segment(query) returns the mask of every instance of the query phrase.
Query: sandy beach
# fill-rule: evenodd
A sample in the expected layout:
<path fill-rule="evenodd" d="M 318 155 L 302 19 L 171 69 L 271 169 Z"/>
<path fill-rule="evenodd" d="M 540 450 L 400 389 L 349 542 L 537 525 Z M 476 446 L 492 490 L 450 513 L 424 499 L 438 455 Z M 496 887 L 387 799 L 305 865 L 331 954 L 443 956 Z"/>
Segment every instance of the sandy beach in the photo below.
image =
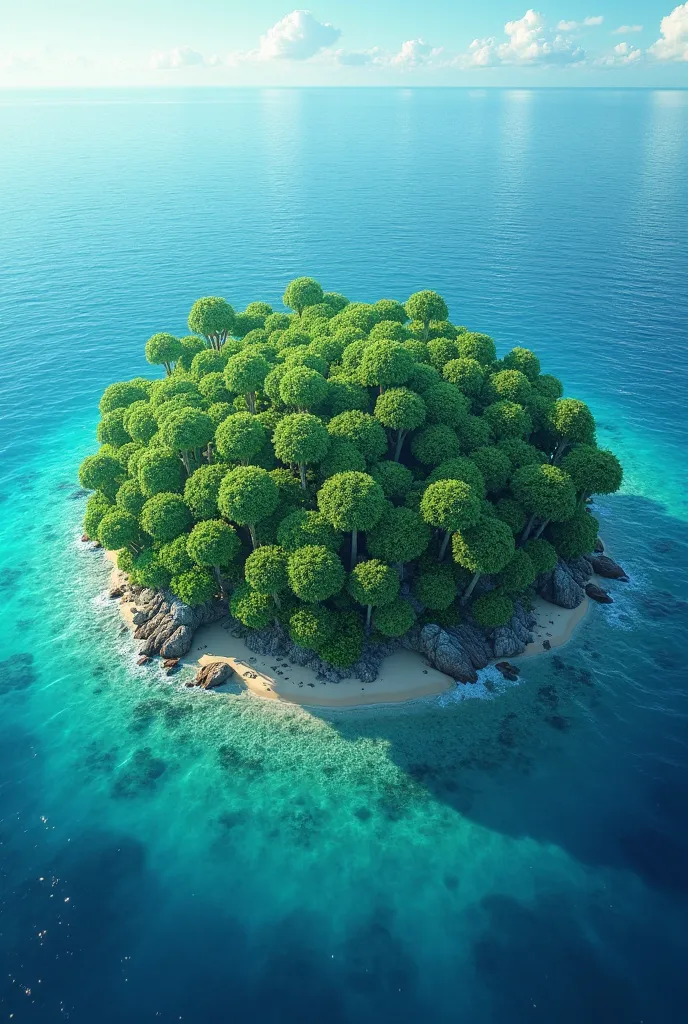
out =
<path fill-rule="evenodd" d="M 400 703 L 437 695 L 457 686 L 453 678 L 436 670 L 422 654 L 401 649 L 384 661 L 377 679 L 371 684 L 353 678 L 334 683 L 318 679 L 311 669 L 291 664 L 285 658 L 258 655 L 250 650 L 238 634 L 234 622 L 226 620 L 197 629 L 191 650 L 180 662 L 189 666 L 205 665 L 215 662 L 227 662 L 234 670 L 236 677 L 251 693 L 264 699 L 320 707 L 341 708 Z M 576 609 L 565 609 L 537 597 L 532 605 L 537 621 L 533 631 L 535 637 L 522 654 L 511 659 L 516 662 L 562 646 L 570 640 L 576 628 L 586 615 L 591 602 L 587 596 Z M 122 601 L 120 608 L 123 619 L 132 630 L 133 605 Z M 116 557 L 113 552 L 105 552 L 106 558 L 115 566 Z"/>

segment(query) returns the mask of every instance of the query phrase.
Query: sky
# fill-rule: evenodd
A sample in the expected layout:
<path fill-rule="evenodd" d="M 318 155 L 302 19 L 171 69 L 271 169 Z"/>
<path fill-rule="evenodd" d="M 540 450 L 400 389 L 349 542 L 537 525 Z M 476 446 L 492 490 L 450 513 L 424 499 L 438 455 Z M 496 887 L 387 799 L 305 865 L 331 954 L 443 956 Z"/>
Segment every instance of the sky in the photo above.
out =
<path fill-rule="evenodd" d="M 70 87 L 309 86 L 353 86 L 688 87 L 688 2 L 674 6 L 670 0 L 551 0 L 527 9 L 523 0 L 492 0 L 482 4 L 460 0 L 315 0 L 311 9 L 290 8 L 288 0 L 114 0 L 0 0 L 0 88 Z"/>

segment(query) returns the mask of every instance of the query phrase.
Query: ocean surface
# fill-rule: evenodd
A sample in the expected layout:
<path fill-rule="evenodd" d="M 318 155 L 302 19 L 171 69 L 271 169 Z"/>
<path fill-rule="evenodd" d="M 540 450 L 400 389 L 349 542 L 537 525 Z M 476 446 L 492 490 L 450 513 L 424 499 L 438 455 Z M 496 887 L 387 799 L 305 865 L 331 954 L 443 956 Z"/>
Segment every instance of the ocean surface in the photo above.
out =
<path fill-rule="evenodd" d="M 0 951 L 0 1021 L 83 1024 L 259 1022 L 541 1024 L 674 1024 L 688 1015 L 688 675 L 688 462 L 688 91 L 381 90 L 0 93 Z M 597 414 L 600 440 L 616 450 L 627 469 L 623 491 L 598 505 L 604 538 L 631 578 L 611 585 L 615 604 L 594 607 L 569 646 L 526 663 L 521 684 L 492 699 L 457 700 L 458 692 L 407 709 L 326 713 L 262 703 L 257 698 L 190 693 L 153 670 L 139 669 L 107 588 L 105 561 L 78 542 L 84 499 L 77 482 L 77 465 L 94 446 L 98 395 L 109 382 L 147 372 L 142 346 L 154 330 L 184 333 L 188 309 L 199 295 L 222 294 L 238 308 L 257 298 L 278 304 L 286 282 L 303 273 L 357 300 L 405 297 L 423 287 L 445 295 L 454 321 L 493 335 L 500 351 L 526 344 Z"/>

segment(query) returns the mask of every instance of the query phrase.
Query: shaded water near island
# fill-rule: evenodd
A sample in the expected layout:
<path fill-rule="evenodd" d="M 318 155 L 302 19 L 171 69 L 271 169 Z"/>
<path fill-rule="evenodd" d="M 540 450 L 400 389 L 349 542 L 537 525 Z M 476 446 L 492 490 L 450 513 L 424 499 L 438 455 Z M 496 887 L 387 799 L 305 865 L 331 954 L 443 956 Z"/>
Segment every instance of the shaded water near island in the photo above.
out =
<path fill-rule="evenodd" d="M 688 96 L 672 93 L 385 92 L 198 93 L 169 101 L 142 92 L 100 104 L 4 96 L 0 120 L 13 145 L 0 154 L 0 185 L 11 206 L 2 221 L 2 479 L 0 485 L 0 804 L 2 1013 L 16 1021 L 314 1021 L 667 1022 L 685 1020 L 688 880 L 688 768 L 685 654 L 688 632 L 688 509 L 685 496 L 686 284 Z M 107 382 L 143 371 L 142 343 L 155 328 L 183 332 L 185 312 L 198 294 L 223 294 L 239 306 L 257 297 L 278 301 L 282 283 L 299 272 L 314 272 L 326 286 L 365 300 L 434 286 L 446 296 L 454 320 L 493 333 L 500 351 L 526 343 L 597 413 L 601 440 L 615 448 L 628 468 L 625 489 L 598 508 L 606 541 L 632 580 L 610 585 L 615 604 L 594 607 L 567 647 L 523 664 L 523 682 L 494 700 L 453 701 L 452 694 L 399 711 L 312 712 L 240 696 L 188 693 L 153 669 L 137 669 L 130 639 L 106 593 L 105 561 L 78 542 L 84 498 L 75 470 L 93 443 L 97 397 Z M 199 136 L 213 144 L 213 162 L 192 157 Z M 418 159 L 433 125 L 433 160 Z"/>

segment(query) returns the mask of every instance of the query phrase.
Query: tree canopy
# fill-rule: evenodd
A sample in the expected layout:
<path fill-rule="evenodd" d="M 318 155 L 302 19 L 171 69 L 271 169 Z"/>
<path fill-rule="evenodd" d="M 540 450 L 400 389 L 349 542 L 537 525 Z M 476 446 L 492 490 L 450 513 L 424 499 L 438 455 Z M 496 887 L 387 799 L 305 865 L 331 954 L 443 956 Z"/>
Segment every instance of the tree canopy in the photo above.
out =
<path fill-rule="evenodd" d="M 446 301 L 434 291 L 418 291 L 404 301 L 353 302 L 306 276 L 288 283 L 282 310 L 263 302 L 250 302 L 238 314 L 224 297 L 199 298 L 188 316 L 189 335 L 162 330 L 142 342 L 156 379 L 136 378 L 109 384 L 99 401 L 98 450 L 83 461 L 78 479 L 89 492 L 83 524 L 88 536 L 117 553 L 118 564 L 141 586 L 167 590 L 191 605 L 226 598 L 233 616 L 252 630 L 278 620 L 296 643 L 336 666 L 348 667 L 359 659 L 365 642 L 400 636 L 414 625 L 419 607 L 422 622 L 456 623 L 464 613 L 489 630 L 510 621 L 516 599 L 527 599 L 540 577 L 562 560 L 591 552 L 599 524 L 585 507 L 593 495 L 613 494 L 622 484 L 622 467 L 614 454 L 597 446 L 593 415 L 585 403 L 565 395 L 561 380 L 543 371 L 537 355 L 524 346 L 499 353 L 491 336 L 450 322 Z"/>

